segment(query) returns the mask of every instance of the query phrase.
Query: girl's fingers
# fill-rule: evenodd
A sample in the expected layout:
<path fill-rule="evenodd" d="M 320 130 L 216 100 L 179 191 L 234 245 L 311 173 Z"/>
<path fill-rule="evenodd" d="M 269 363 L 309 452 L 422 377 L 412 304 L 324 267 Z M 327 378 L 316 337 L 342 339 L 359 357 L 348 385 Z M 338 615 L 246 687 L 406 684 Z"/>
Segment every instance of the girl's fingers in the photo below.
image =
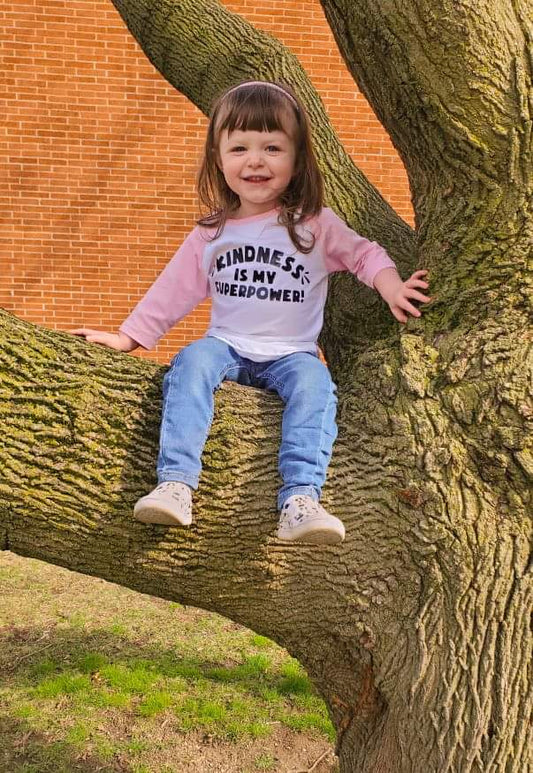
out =
<path fill-rule="evenodd" d="M 411 290 L 409 293 L 408 298 L 419 301 L 423 303 L 431 302 L 432 298 L 428 296 L 427 296 L 416 290 Z"/>
<path fill-rule="evenodd" d="M 421 316 L 420 310 L 414 305 L 410 301 L 422 303 L 427 303 L 434 299 L 419 290 L 427 290 L 430 284 L 423 278 L 429 274 L 428 270 L 422 269 L 414 272 L 404 284 L 404 292 L 395 306 L 390 308 L 395 318 L 402 324 L 408 321 L 408 314 L 417 318 Z"/>
<path fill-rule="evenodd" d="M 405 323 L 407 321 L 407 317 L 405 313 L 398 307 L 393 307 L 391 310 L 393 315 L 397 321 L 401 323 Z"/>
<path fill-rule="evenodd" d="M 412 316 L 417 317 L 421 317 L 421 312 L 413 305 L 406 299 L 402 299 L 403 301 L 400 308 L 404 311 L 409 312 Z"/>
<path fill-rule="evenodd" d="M 82 336 L 86 337 L 88 335 L 96 334 L 99 332 L 97 331 L 92 329 L 84 328 L 76 328 L 78 329 L 69 330 L 68 332 L 74 335 Z"/>
<path fill-rule="evenodd" d="M 78 329 L 68 331 L 72 334 L 84 338 L 89 343 L 95 343 L 115 348 L 114 342 L 111 336 L 104 332 L 88 328 L 78 328 Z"/>

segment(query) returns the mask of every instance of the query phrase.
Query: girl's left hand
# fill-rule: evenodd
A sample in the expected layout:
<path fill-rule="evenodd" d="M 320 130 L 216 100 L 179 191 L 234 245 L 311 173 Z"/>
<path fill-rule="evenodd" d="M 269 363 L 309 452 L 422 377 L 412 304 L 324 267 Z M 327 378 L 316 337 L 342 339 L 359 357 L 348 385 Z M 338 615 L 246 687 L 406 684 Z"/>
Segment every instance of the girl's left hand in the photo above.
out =
<path fill-rule="evenodd" d="M 429 286 L 428 282 L 423 279 L 429 272 L 426 270 L 418 270 L 411 275 L 405 282 L 401 282 L 395 287 L 389 298 L 386 299 L 393 315 L 401 324 L 406 323 L 409 314 L 415 317 L 420 317 L 422 312 L 410 301 L 416 301 L 422 303 L 427 303 L 433 299 L 419 291 L 420 289 L 427 290 Z"/>

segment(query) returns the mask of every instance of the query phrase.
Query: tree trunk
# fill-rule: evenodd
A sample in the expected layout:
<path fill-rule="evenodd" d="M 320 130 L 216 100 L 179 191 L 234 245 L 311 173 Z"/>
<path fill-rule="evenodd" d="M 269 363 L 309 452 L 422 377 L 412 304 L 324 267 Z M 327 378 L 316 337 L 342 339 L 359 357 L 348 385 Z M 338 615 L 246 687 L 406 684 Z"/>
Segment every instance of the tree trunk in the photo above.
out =
<path fill-rule="evenodd" d="M 159 596 L 216 611 L 278 641 L 303 663 L 328 706 L 338 734 L 337 745 L 342 773 L 523 773 L 532 769 L 532 645 L 531 482 L 533 478 L 531 382 L 531 263 L 532 245 L 531 114 L 533 110 L 531 2 L 494 0 L 474 5 L 464 0 L 415 3 L 323 1 L 324 8 L 348 65 L 390 133 L 408 168 L 417 218 L 417 253 L 432 273 L 432 290 L 438 296 L 421 320 L 410 322 L 400 333 L 378 313 L 369 293 L 354 294 L 349 277 L 333 281 L 322 343 L 339 388 L 339 433 L 323 503 L 347 523 L 347 542 L 333 548 L 283 544 L 275 539 L 276 458 L 281 410 L 277 397 L 228 383 L 218 392 L 216 417 L 204 456 L 204 471 L 195 505 L 195 525 L 188 531 L 139 524 L 131 520 L 132 503 L 153 484 L 162 368 L 0 315 L 1 515 L 4 547 Z M 286 77 L 299 89 L 308 105 L 321 109 L 306 79 L 280 46 L 213 2 L 158 3 L 149 17 L 152 3 L 114 1 L 146 52 L 167 77 L 204 109 L 215 91 L 242 77 Z M 382 242 L 408 266 L 412 236 L 355 171 L 341 152 L 322 115 L 313 112 L 330 202 L 362 232 Z M 368 197 L 362 222 L 348 217 L 359 197 Z M 238 58 L 225 41 L 245 40 Z M 376 213 L 372 234 L 365 228 Z"/>

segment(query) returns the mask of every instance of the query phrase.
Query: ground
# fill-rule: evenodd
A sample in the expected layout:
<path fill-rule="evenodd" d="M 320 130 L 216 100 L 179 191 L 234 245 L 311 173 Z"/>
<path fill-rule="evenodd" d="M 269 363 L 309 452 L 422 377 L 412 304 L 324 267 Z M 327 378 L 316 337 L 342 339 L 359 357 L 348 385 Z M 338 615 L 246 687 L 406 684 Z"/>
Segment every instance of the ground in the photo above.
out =
<path fill-rule="evenodd" d="M 332 749 L 333 731 L 325 709 L 300 665 L 273 642 L 219 616 L 155 598 L 30 559 L 3 552 L 0 561 L 0 773 L 97 773 L 254 773 L 258 771 L 332 773 L 337 769 Z"/>

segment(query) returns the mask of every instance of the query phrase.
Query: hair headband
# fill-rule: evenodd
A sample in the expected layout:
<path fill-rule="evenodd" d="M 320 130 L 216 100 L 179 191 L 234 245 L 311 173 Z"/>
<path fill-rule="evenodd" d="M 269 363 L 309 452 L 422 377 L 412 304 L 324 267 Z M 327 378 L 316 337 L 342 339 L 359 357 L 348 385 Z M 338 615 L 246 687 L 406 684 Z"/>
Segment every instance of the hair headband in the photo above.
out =
<path fill-rule="evenodd" d="M 263 81 L 249 81 L 238 84 L 225 93 L 226 96 L 242 88 L 249 86 L 264 86 L 275 90 L 283 94 L 291 103 L 297 112 L 299 112 L 299 108 L 298 104 L 294 98 L 290 93 L 280 86 L 271 82 Z"/>

